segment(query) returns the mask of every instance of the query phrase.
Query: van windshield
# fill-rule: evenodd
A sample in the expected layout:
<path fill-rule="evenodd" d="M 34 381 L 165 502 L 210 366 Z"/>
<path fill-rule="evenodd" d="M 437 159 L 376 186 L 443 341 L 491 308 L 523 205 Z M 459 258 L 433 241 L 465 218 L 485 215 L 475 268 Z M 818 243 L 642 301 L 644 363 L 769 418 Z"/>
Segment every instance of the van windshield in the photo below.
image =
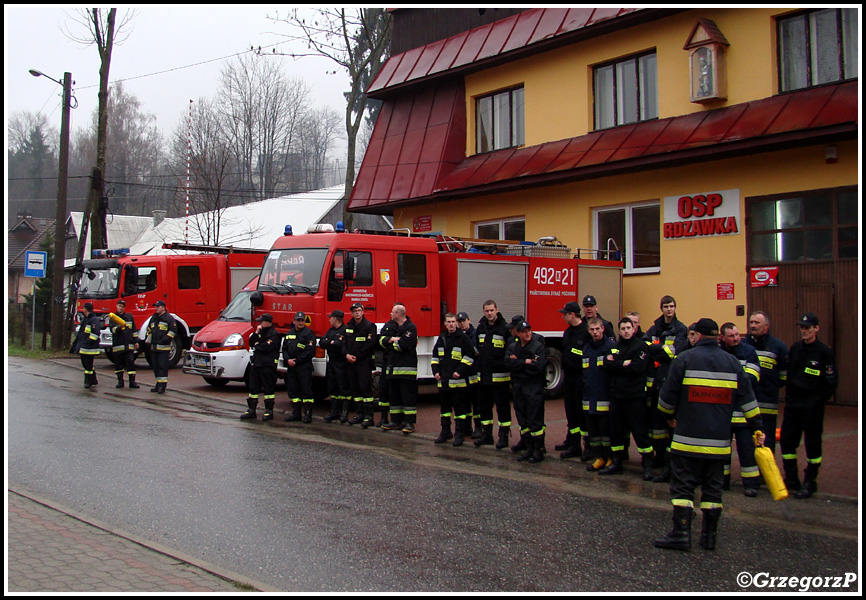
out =
<path fill-rule="evenodd" d="M 289 294 L 302 293 L 314 294 L 319 290 L 323 268 L 327 254 L 327 248 L 301 248 L 299 249 L 288 249 L 274 250 L 270 252 L 263 266 L 257 289 Z"/>
<path fill-rule="evenodd" d="M 249 321 L 251 318 L 251 310 L 250 297 L 253 291 L 242 291 L 237 293 L 230 303 L 222 312 L 218 320 L 223 321 Z"/>

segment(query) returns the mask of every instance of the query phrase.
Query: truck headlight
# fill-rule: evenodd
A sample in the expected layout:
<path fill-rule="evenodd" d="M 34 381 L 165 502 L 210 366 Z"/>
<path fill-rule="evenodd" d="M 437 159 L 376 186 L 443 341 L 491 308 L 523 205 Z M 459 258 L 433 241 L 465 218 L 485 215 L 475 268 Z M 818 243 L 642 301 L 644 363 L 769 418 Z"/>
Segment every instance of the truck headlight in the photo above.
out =
<path fill-rule="evenodd" d="M 237 333 L 233 333 L 224 339 L 223 344 L 224 347 L 243 347 L 245 346 L 242 334 Z"/>

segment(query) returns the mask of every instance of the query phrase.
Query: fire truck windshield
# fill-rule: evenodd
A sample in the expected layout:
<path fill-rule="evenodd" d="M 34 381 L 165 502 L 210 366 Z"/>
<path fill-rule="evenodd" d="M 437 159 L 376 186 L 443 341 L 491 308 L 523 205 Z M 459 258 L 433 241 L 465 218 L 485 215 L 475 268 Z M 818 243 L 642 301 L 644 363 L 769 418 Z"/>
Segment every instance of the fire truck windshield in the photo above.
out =
<path fill-rule="evenodd" d="M 272 291 L 285 294 L 304 293 L 315 294 L 319 289 L 323 268 L 327 254 L 327 248 L 298 248 L 275 250 L 270 252 L 263 266 L 257 290 Z"/>
<path fill-rule="evenodd" d="M 117 297 L 120 267 L 111 267 L 109 268 L 85 268 L 79 283 L 78 298 L 83 299 L 105 299 Z"/>

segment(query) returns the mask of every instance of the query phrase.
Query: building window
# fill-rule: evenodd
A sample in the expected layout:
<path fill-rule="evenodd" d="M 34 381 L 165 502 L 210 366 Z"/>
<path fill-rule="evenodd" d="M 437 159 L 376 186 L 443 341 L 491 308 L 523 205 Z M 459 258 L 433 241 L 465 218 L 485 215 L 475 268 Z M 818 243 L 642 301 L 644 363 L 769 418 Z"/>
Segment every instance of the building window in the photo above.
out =
<path fill-rule="evenodd" d="M 497 240 L 525 241 L 525 218 L 517 219 L 505 219 L 501 220 L 476 223 L 475 228 L 475 237 L 480 239 Z"/>
<path fill-rule="evenodd" d="M 830 260 L 838 258 L 858 258 L 858 212 L 856 188 L 807 192 L 781 197 L 755 199 L 750 202 L 749 233 L 749 255 L 751 264 Z"/>
<path fill-rule="evenodd" d="M 657 60 L 655 52 L 633 57 L 594 68 L 595 130 L 658 118 Z"/>
<path fill-rule="evenodd" d="M 483 153 L 506 148 L 524 145 L 524 91 L 523 86 L 482 97 L 476 99 L 476 153 Z"/>
<path fill-rule="evenodd" d="M 778 54 L 780 90 L 784 92 L 841 81 L 857 77 L 858 63 L 858 17 L 856 8 L 843 9 L 826 9 L 807 12 L 778 20 Z"/>
<path fill-rule="evenodd" d="M 660 269 L 660 204 L 656 202 L 621 206 L 606 207 L 594 210 L 595 247 L 604 250 L 619 250 L 624 261 L 624 274 L 658 273 Z"/>

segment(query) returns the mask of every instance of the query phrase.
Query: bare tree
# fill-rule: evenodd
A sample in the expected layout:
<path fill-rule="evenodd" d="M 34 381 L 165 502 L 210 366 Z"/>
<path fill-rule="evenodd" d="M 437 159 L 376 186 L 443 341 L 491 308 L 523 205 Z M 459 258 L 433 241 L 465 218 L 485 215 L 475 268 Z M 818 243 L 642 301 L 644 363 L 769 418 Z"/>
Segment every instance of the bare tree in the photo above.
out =
<path fill-rule="evenodd" d="M 203 244 L 221 244 L 220 231 L 223 214 L 228 207 L 238 203 L 241 196 L 242 181 L 234 149 L 231 146 L 225 122 L 213 102 L 203 98 L 193 104 L 190 117 L 179 120 L 172 137 L 172 165 L 186 165 L 189 153 L 190 175 L 189 203 L 191 216 L 189 222 Z M 176 207 L 185 207 L 186 172 L 175 167 L 175 176 L 179 192 L 176 196 Z"/>
<path fill-rule="evenodd" d="M 309 88 L 302 80 L 288 78 L 281 75 L 281 64 L 247 55 L 239 58 L 225 67 L 222 73 L 221 88 L 217 107 L 223 117 L 229 141 L 234 149 L 243 181 L 257 200 L 296 190 L 296 137 L 299 124 L 309 108 Z"/>
<path fill-rule="evenodd" d="M 110 89 L 107 113 L 106 145 L 112 148 L 112 152 L 107 155 L 104 176 L 107 183 L 105 192 L 110 198 L 110 211 L 116 214 L 147 214 L 150 204 L 159 199 L 158 174 L 162 165 L 163 145 L 162 135 L 156 124 L 156 116 L 143 111 L 141 103 L 135 95 L 126 93 L 122 83 L 118 82 Z M 92 165 L 96 159 L 98 131 L 98 113 L 94 111 L 92 124 L 88 130 L 78 134 L 74 145 L 73 164 L 78 168 L 82 165 Z"/>
<path fill-rule="evenodd" d="M 53 218 L 55 198 L 52 198 L 52 188 L 56 183 L 58 158 L 57 154 L 59 135 L 57 129 L 51 126 L 46 115 L 27 111 L 11 113 L 7 124 L 7 165 L 8 169 L 7 206 L 9 214 L 14 215 L 21 210 L 36 217 Z"/>
<path fill-rule="evenodd" d="M 327 162 L 328 154 L 332 147 L 334 142 L 340 136 L 340 114 L 333 108 L 325 106 L 308 113 L 302 124 L 300 138 L 300 153 L 304 162 L 302 166 L 305 190 L 319 189 L 324 186 L 324 173 Z"/>
<path fill-rule="evenodd" d="M 129 25 L 135 13 L 128 10 L 118 24 L 116 20 L 117 8 L 105 9 L 83 9 L 70 16 L 71 20 L 86 29 L 86 35 L 67 29 L 67 35 L 73 40 L 86 45 L 96 44 L 100 59 L 100 83 L 98 95 L 98 117 L 95 176 L 100 177 L 104 176 L 106 163 L 107 139 L 108 82 L 113 48 L 115 44 L 121 44 L 131 32 Z M 105 247 L 107 241 L 104 224 L 104 213 L 100 215 L 100 191 L 97 181 L 91 188 L 88 211 L 93 229 L 91 236 L 92 247 L 97 248 Z M 82 248 L 81 241 L 78 247 Z"/>
<path fill-rule="evenodd" d="M 356 140 L 367 106 L 366 87 L 387 59 L 390 46 L 392 18 L 384 9 L 378 8 L 347 9 L 343 8 L 321 8 L 317 9 L 294 9 L 284 18 L 275 17 L 271 20 L 289 25 L 294 33 L 283 36 L 290 41 L 303 41 L 309 51 L 289 54 L 294 57 L 311 56 L 322 56 L 330 59 L 350 75 L 351 90 L 346 93 L 346 128 L 348 148 L 344 203 L 344 221 L 350 225 L 351 215 L 346 214 L 345 207 L 354 183 L 355 173 Z M 310 10 L 314 13 L 308 17 Z"/>

